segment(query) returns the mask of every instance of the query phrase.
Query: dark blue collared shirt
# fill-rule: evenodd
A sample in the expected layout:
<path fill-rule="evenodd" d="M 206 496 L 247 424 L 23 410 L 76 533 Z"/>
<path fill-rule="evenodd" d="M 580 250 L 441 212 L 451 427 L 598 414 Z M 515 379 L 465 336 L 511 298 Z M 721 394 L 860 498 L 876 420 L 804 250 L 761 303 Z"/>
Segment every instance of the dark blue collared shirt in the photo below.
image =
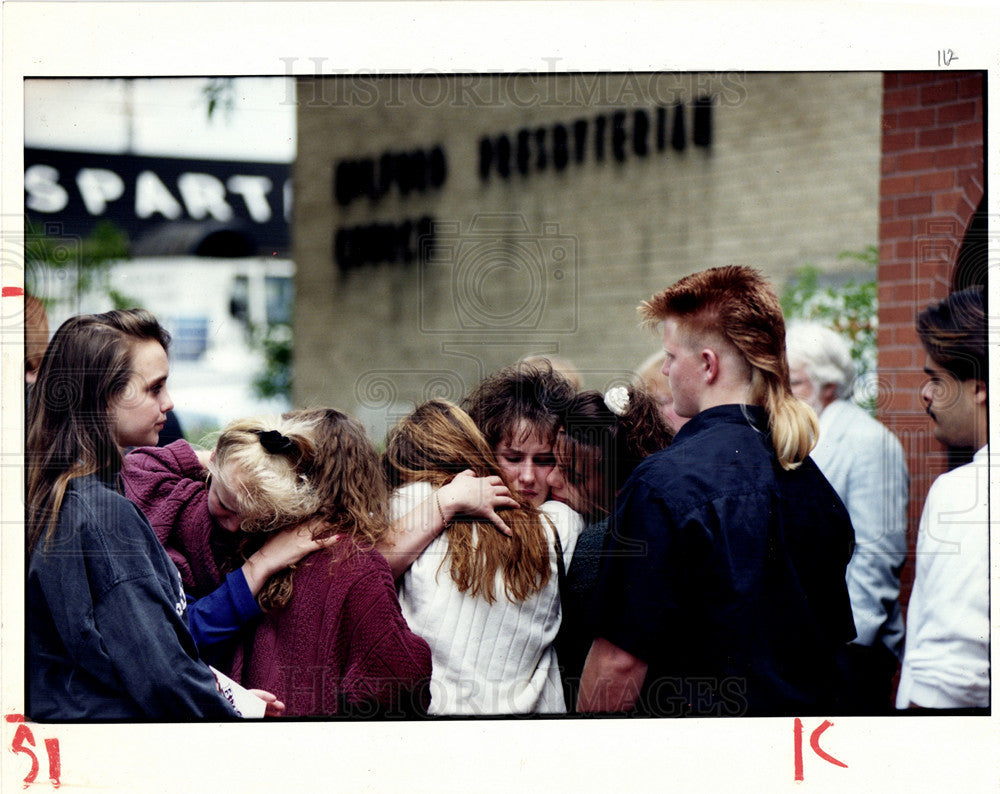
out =
<path fill-rule="evenodd" d="M 725 405 L 706 410 L 684 425 L 669 448 L 650 456 L 637 468 L 621 492 L 608 539 L 597 596 L 597 634 L 649 665 L 637 710 L 656 715 L 748 715 L 833 713 L 841 698 L 837 665 L 844 646 L 855 634 L 844 572 L 853 550 L 853 531 L 845 506 L 810 458 L 793 471 L 781 469 L 772 446 L 765 412 L 757 406 Z"/>
<path fill-rule="evenodd" d="M 27 714 L 36 721 L 149 720 L 231 719 L 236 714 L 218 690 L 213 672 L 199 658 L 186 622 L 186 603 L 179 574 L 138 508 L 95 474 L 71 479 L 60 509 L 56 531 L 49 542 L 43 536 L 29 556 L 26 586 L 27 618 Z"/>

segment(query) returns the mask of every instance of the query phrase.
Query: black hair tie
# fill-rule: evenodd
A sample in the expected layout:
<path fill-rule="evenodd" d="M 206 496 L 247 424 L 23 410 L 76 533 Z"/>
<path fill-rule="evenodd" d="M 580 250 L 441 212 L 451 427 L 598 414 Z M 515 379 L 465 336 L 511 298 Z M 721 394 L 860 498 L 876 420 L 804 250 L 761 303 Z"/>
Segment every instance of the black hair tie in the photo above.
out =
<path fill-rule="evenodd" d="M 274 430 L 256 432 L 261 444 L 268 453 L 273 454 L 296 455 L 300 452 L 293 441 L 279 432 Z"/>

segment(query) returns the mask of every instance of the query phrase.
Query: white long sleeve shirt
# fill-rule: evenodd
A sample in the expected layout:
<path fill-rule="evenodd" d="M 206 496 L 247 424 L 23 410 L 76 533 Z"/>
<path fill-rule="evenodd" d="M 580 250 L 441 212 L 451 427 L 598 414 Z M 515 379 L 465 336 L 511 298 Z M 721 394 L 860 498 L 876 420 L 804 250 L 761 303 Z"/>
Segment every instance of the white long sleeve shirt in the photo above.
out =
<path fill-rule="evenodd" d="M 498 572 L 494 603 L 460 592 L 452 579 L 447 559 L 448 541 L 447 529 L 434 540 L 396 583 L 404 617 L 412 630 L 428 642 L 432 651 L 431 714 L 472 715 L 534 713 L 564 713 L 566 709 L 556 655 L 553 645 L 561 620 L 554 536 L 549 539 L 551 577 L 545 587 L 522 602 L 512 603 L 504 594 L 502 579 Z M 581 516 L 564 504 L 550 500 L 540 507 L 559 533 L 565 564 L 569 565 L 583 522 Z M 433 490 L 429 483 L 416 482 L 395 490 L 389 507 L 393 521 L 411 511 L 430 496 Z"/>
<path fill-rule="evenodd" d="M 907 635 L 896 707 L 905 709 L 911 704 L 927 708 L 989 707 L 990 676 L 988 446 L 977 451 L 971 463 L 937 477 L 928 494 L 919 526 L 915 579 L 907 617 Z"/>

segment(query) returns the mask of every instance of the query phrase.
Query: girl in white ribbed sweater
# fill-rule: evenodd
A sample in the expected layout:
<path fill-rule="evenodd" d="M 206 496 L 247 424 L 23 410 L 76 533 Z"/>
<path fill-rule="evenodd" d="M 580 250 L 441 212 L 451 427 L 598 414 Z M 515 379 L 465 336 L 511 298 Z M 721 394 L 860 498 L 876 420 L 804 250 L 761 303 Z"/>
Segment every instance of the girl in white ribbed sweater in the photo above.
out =
<path fill-rule="evenodd" d="M 390 505 L 395 529 L 381 546 L 397 568 L 404 569 L 397 583 L 403 614 L 413 631 L 429 642 L 433 661 L 430 714 L 470 714 L 563 713 L 566 709 L 553 642 L 561 620 L 558 567 L 568 565 L 583 519 L 564 504 L 549 501 L 536 510 L 527 498 L 508 489 L 489 443 L 466 413 L 445 400 L 433 400 L 421 406 L 390 431 L 382 465 L 395 488 Z M 479 512 L 455 511 L 453 501 L 441 497 L 448 486 L 478 493 Z"/>

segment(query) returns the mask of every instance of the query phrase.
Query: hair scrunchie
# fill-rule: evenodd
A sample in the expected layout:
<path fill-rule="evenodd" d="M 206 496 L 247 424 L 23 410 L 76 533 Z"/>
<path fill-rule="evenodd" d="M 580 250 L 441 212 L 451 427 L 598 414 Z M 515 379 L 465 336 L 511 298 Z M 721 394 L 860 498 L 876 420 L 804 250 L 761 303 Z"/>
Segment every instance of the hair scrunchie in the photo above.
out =
<path fill-rule="evenodd" d="M 259 439 L 261 444 L 268 453 L 272 454 L 295 455 L 299 454 L 299 449 L 291 439 L 277 431 L 273 430 L 266 431 L 255 431 Z"/>
<path fill-rule="evenodd" d="M 605 393 L 604 398 L 604 402 L 607 408 L 615 415 L 621 417 L 626 413 L 629 402 L 629 396 L 627 388 L 622 386 L 614 386 Z"/>

